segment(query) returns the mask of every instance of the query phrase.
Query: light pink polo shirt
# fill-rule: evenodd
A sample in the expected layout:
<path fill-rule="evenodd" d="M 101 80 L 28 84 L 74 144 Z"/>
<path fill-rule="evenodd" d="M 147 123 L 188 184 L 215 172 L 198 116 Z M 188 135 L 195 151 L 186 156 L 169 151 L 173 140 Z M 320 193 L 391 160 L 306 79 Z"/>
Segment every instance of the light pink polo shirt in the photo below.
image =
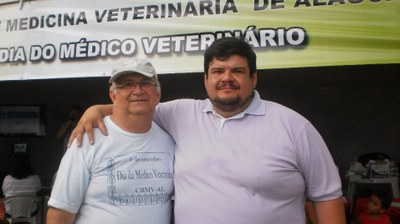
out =
<path fill-rule="evenodd" d="M 305 223 L 305 216 L 304 207 L 306 196 L 312 200 L 317 201 L 335 199 L 342 195 L 340 178 L 333 160 L 327 147 L 317 130 L 302 116 L 290 109 L 276 103 L 262 100 L 256 91 L 254 99 L 243 115 L 239 115 L 234 118 L 221 121 L 220 117 L 214 114 L 211 102 L 207 100 L 182 99 L 160 104 L 157 109 L 156 116 L 156 122 L 170 134 L 176 142 L 175 157 L 175 218 L 176 224 L 201 224 L 226 223 L 233 224 L 237 223 L 250 224 L 280 223 L 290 224 Z"/>

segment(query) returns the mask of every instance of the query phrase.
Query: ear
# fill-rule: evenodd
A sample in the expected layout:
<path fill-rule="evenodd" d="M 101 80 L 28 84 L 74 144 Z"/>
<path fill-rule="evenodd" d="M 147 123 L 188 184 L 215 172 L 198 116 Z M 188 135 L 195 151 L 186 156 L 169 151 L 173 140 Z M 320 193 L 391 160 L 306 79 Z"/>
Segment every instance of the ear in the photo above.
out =
<path fill-rule="evenodd" d="M 114 91 L 115 90 L 109 90 L 109 96 L 112 102 L 114 103 L 116 97 Z"/>
<path fill-rule="evenodd" d="M 158 101 L 162 100 L 161 99 L 161 91 L 157 91 Z"/>
<path fill-rule="evenodd" d="M 252 80 L 253 85 L 253 89 L 255 89 L 257 82 L 258 76 L 256 71 L 253 75 Z"/>
<path fill-rule="evenodd" d="M 204 75 L 204 85 L 207 90 L 207 84 L 208 76 L 205 72 Z"/>

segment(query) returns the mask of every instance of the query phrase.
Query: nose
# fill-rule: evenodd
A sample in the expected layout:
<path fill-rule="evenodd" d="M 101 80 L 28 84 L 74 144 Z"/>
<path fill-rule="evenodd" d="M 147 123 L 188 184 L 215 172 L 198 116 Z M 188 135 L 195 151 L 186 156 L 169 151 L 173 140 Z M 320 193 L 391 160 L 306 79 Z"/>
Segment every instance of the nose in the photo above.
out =
<path fill-rule="evenodd" d="M 230 71 L 226 71 L 222 74 L 221 79 L 221 81 L 232 81 L 233 79 L 233 75 Z"/>

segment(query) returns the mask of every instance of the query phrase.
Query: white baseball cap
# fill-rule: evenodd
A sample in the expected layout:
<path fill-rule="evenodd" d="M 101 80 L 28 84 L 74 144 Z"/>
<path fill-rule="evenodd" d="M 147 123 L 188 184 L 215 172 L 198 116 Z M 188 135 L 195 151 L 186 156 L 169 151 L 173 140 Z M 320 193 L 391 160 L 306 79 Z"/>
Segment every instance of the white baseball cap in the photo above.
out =
<path fill-rule="evenodd" d="M 133 58 L 135 59 L 130 59 L 122 62 L 116 65 L 112 71 L 111 76 L 109 80 L 109 84 L 115 82 L 117 78 L 123 75 L 131 73 L 138 73 L 151 78 L 151 77 L 155 77 L 157 80 L 157 75 L 154 67 L 151 63 L 151 62 L 145 59 L 139 59 Z"/>

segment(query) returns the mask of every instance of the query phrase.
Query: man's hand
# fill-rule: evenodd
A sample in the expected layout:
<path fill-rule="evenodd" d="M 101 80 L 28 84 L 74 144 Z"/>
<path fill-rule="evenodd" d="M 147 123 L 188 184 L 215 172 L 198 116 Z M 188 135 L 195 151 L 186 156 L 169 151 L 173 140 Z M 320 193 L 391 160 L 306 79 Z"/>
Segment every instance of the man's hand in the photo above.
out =
<path fill-rule="evenodd" d="M 94 138 L 93 129 L 98 127 L 101 131 L 107 137 L 108 133 L 103 121 L 103 117 L 112 113 L 112 104 L 109 105 L 97 105 L 89 107 L 84 113 L 75 128 L 72 132 L 69 139 L 68 143 L 68 147 L 71 145 L 75 138 L 77 142 L 77 146 L 80 147 L 82 143 L 84 133 L 86 132 L 88 136 L 90 144 L 94 144 Z"/>

